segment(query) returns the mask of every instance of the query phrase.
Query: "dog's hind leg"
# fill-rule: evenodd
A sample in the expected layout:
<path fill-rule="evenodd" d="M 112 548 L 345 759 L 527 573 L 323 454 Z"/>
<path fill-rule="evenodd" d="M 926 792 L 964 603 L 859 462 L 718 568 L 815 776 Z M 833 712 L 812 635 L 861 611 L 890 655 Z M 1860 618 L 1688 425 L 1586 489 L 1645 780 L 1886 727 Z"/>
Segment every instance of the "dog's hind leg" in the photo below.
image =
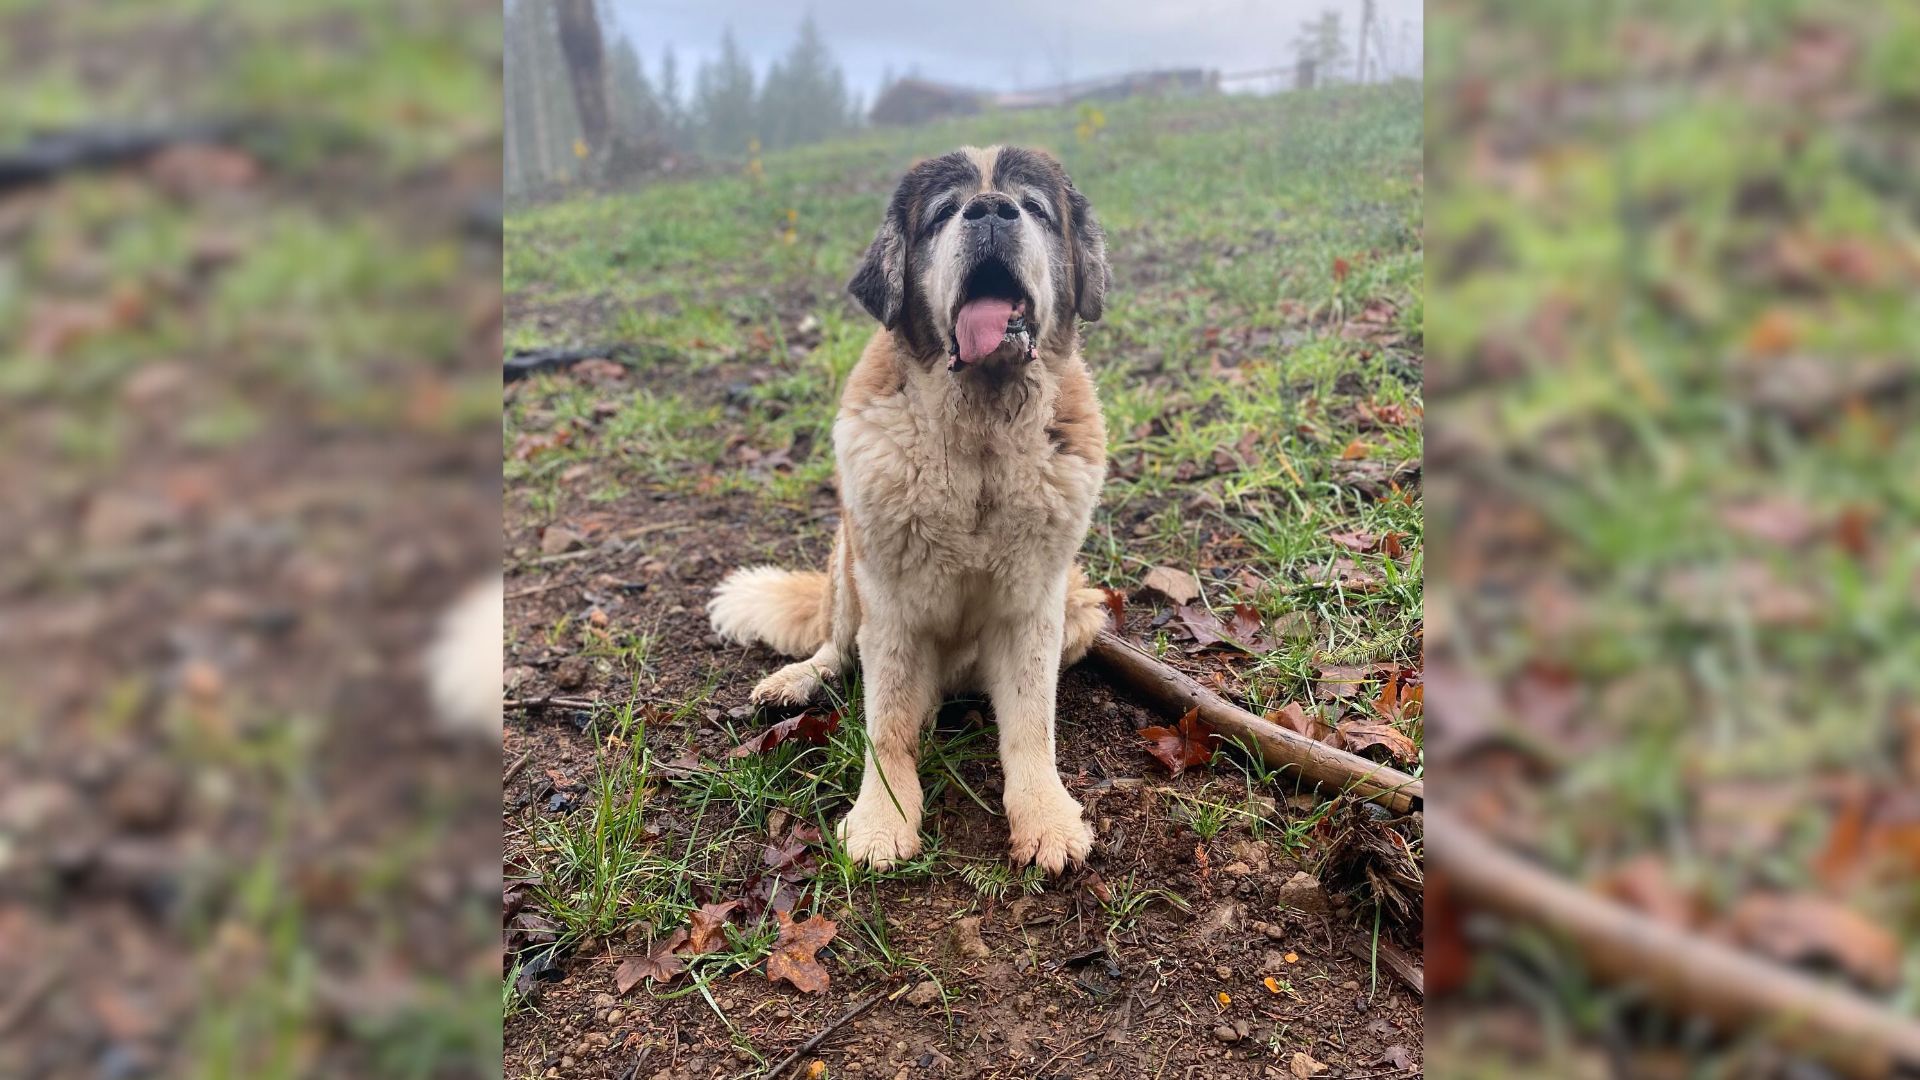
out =
<path fill-rule="evenodd" d="M 751 692 L 750 699 L 753 705 L 798 706 L 807 703 L 825 680 L 837 677 L 841 672 L 846 658 L 837 644 L 830 641 L 809 658 L 784 666 L 762 679 Z"/>

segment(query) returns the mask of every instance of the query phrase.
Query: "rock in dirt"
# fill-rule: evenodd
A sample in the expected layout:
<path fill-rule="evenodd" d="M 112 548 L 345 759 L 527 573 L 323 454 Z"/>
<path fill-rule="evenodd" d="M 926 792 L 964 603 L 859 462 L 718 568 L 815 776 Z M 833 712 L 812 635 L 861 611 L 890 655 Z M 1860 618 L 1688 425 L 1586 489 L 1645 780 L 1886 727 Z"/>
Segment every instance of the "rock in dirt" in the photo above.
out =
<path fill-rule="evenodd" d="M 1196 926 L 1196 932 L 1204 941 L 1229 932 L 1237 925 L 1240 915 L 1239 905 L 1229 899 L 1221 903 L 1202 916 Z"/>
<path fill-rule="evenodd" d="M 590 662 L 585 657 L 570 657 L 556 666 L 553 677 L 555 687 L 564 690 L 577 690 L 586 684 L 591 672 Z"/>
<path fill-rule="evenodd" d="M 1234 844 L 1230 850 L 1236 860 L 1247 864 L 1257 871 L 1267 871 L 1270 862 L 1271 854 L 1270 848 L 1265 842 L 1256 840 L 1246 840 Z"/>
<path fill-rule="evenodd" d="M 1232 1025 L 1223 1023 L 1213 1028 L 1213 1034 L 1219 1041 L 1229 1044 L 1238 1042 L 1242 1036 Z"/>
<path fill-rule="evenodd" d="M 1200 596 L 1200 588 L 1197 578 L 1189 571 L 1167 566 L 1156 566 L 1147 572 L 1142 581 L 1142 588 L 1149 592 L 1158 594 L 1176 605 L 1190 604 Z"/>
<path fill-rule="evenodd" d="M 981 936 L 981 917 L 975 916 L 959 920 L 950 932 L 949 943 L 950 949 L 955 955 L 965 958 L 985 959 L 991 955 Z"/>
<path fill-rule="evenodd" d="M 1280 888 L 1277 899 L 1286 908 L 1312 914 L 1325 914 L 1329 909 L 1329 901 L 1318 878 L 1304 871 L 1297 872 Z"/>
<path fill-rule="evenodd" d="M 585 539 L 579 532 L 562 525 L 550 525 L 544 531 L 541 542 L 542 553 L 546 555 L 556 555 L 565 553 L 585 546 Z"/>
<path fill-rule="evenodd" d="M 113 785 L 107 794 L 106 805 L 109 814 L 118 825 L 130 831 L 146 832 L 164 828 L 172 821 L 182 788 L 181 779 L 175 770 L 162 761 L 148 760 L 132 765 Z"/>
<path fill-rule="evenodd" d="M 1291 1058 L 1289 1065 L 1290 1072 L 1298 1080 L 1306 1080 L 1328 1070 L 1328 1065 L 1315 1059 L 1305 1051 L 1296 1051 Z"/>
<path fill-rule="evenodd" d="M 908 1003 L 915 1006 L 924 1007 L 938 1002 L 941 998 L 940 986 L 930 979 L 919 983 L 911 990 L 907 996 Z"/>

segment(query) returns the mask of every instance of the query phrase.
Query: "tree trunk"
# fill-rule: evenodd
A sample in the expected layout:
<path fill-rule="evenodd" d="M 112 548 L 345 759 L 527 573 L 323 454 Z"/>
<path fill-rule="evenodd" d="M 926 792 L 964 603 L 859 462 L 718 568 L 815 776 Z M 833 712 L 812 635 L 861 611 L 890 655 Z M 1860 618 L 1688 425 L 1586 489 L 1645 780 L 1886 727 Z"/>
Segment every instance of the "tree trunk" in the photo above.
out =
<path fill-rule="evenodd" d="M 593 156 L 605 152 L 609 127 L 604 56 L 601 31 L 594 0 L 558 0 L 560 43 L 567 67 L 583 138 Z"/>

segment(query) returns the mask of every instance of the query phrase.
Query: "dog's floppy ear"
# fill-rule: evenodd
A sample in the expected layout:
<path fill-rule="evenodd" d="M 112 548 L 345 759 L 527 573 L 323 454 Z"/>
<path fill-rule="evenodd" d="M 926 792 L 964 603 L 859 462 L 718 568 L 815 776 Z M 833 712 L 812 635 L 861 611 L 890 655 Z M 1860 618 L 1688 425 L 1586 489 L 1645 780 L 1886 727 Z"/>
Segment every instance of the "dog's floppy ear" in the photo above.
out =
<path fill-rule="evenodd" d="M 885 329 L 892 330 L 899 324 L 904 308 L 906 268 L 906 243 L 902 202 L 896 195 L 863 259 L 848 284 L 848 290 Z"/>
<path fill-rule="evenodd" d="M 1080 318 L 1090 322 L 1099 320 L 1104 310 L 1104 297 L 1111 280 L 1104 232 L 1093 215 L 1089 201 L 1067 180 L 1066 192 L 1070 210 L 1073 274 L 1075 285 L 1075 309 Z"/>

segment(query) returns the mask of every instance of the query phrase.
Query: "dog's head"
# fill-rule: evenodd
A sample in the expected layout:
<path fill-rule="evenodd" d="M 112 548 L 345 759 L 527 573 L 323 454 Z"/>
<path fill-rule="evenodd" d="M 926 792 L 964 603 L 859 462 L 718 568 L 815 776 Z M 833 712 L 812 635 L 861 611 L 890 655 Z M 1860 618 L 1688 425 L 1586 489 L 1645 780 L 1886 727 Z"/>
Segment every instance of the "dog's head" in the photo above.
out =
<path fill-rule="evenodd" d="M 848 289 L 885 328 L 900 332 L 916 356 L 950 356 L 954 371 L 1025 360 L 1028 354 L 1006 328 L 1025 326 L 1042 355 L 1064 353 L 1073 343 L 1077 319 L 1098 320 L 1110 278 L 1103 234 L 1084 195 L 1076 190 L 1060 164 L 1045 152 L 1015 147 L 967 148 L 917 164 L 903 177 L 869 248 Z"/>

